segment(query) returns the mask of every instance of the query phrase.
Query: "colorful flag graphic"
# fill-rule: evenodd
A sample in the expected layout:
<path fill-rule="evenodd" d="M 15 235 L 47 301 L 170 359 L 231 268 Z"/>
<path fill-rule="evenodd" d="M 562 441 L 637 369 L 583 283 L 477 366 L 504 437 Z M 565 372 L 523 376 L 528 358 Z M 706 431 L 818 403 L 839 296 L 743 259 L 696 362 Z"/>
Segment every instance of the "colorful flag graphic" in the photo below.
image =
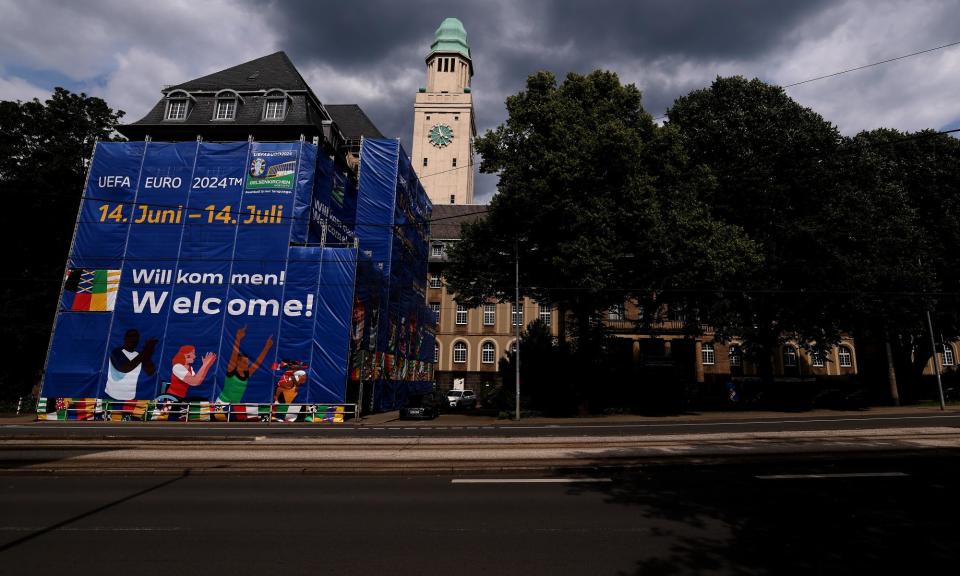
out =
<path fill-rule="evenodd" d="M 113 311 L 119 286 L 121 270 L 68 269 L 65 275 L 63 295 L 63 307 L 68 310 L 75 311 Z"/>

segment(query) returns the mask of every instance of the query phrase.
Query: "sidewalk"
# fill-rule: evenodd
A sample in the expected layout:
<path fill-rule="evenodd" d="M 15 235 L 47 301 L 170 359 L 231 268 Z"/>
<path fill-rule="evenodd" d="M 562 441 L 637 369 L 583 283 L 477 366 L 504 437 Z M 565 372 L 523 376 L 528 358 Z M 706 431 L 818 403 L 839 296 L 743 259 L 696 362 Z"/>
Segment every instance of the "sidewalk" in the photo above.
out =
<path fill-rule="evenodd" d="M 820 409 L 799 412 L 777 411 L 708 411 L 659 416 L 643 415 L 602 415 L 558 418 L 544 417 L 527 417 L 520 420 L 502 419 L 481 413 L 462 412 L 444 413 L 432 420 L 399 420 L 399 411 L 394 411 L 370 415 L 348 423 L 365 427 L 377 426 L 428 427 L 502 427 L 529 426 L 576 426 L 633 424 L 771 420 L 804 420 L 850 418 L 868 416 L 899 416 L 949 414 L 955 415 L 960 414 L 960 406 L 948 405 L 943 412 L 936 406 L 875 407 L 862 410 L 843 411 Z"/>

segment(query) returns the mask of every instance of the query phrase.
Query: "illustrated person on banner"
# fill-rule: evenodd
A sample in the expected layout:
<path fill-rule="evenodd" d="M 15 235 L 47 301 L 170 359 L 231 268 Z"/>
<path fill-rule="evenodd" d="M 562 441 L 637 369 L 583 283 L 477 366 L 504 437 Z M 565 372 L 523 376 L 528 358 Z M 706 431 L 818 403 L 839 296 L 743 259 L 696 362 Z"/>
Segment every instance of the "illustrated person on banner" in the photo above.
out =
<path fill-rule="evenodd" d="M 156 338 L 148 339 L 142 350 L 137 351 L 141 334 L 135 329 L 128 329 L 125 333 L 122 346 L 115 348 L 109 355 L 109 368 L 105 390 L 106 394 L 111 398 L 117 400 L 131 400 L 135 398 L 141 373 L 151 376 L 157 371 L 151 357 L 158 342 Z"/>
<path fill-rule="evenodd" d="M 281 362 L 276 369 L 284 370 L 283 374 L 277 382 L 277 388 L 273 395 L 273 402 L 280 404 L 292 404 L 297 397 L 297 393 L 300 389 L 307 381 L 307 365 L 302 362 Z"/>
<path fill-rule="evenodd" d="M 216 361 L 216 353 L 208 352 L 204 355 L 199 372 L 194 372 L 193 364 L 196 359 L 196 351 L 194 346 L 185 345 L 180 347 L 172 361 L 172 371 L 170 384 L 166 393 L 182 401 L 188 398 L 190 388 L 201 385 L 210 369 Z"/>
<path fill-rule="evenodd" d="M 221 403 L 235 404 L 241 402 L 250 377 L 255 373 L 262 363 L 273 343 L 272 335 L 268 336 L 260 353 L 256 360 L 252 363 L 247 355 L 240 350 L 241 343 L 246 334 L 246 326 L 238 329 L 235 337 L 227 370 L 224 386 L 218 397 L 217 401 Z"/>

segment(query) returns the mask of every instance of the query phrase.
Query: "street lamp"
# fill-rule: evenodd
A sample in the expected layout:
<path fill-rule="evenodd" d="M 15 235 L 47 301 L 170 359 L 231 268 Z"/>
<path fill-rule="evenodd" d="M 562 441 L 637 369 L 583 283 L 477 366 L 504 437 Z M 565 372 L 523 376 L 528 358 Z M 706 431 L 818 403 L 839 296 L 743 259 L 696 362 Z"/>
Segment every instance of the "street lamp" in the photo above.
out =
<path fill-rule="evenodd" d="M 522 309 L 521 306 L 519 290 L 519 243 L 518 238 L 515 238 L 515 314 L 512 315 L 514 320 L 516 335 L 515 370 L 515 385 L 516 391 L 515 418 L 516 422 L 520 420 L 520 326 Z"/>

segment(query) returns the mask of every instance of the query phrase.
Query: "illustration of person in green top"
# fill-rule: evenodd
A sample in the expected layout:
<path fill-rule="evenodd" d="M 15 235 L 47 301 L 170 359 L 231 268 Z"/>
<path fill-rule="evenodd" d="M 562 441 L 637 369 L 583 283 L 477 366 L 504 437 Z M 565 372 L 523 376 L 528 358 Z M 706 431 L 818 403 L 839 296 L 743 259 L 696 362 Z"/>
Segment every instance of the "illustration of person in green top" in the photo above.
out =
<path fill-rule="evenodd" d="M 250 377 L 260 366 L 273 344 L 272 335 L 268 337 L 257 359 L 251 365 L 249 357 L 240 350 L 241 341 L 246 336 L 246 325 L 237 330 L 228 364 L 224 387 L 218 397 L 217 402 L 232 404 L 241 402 Z"/>

